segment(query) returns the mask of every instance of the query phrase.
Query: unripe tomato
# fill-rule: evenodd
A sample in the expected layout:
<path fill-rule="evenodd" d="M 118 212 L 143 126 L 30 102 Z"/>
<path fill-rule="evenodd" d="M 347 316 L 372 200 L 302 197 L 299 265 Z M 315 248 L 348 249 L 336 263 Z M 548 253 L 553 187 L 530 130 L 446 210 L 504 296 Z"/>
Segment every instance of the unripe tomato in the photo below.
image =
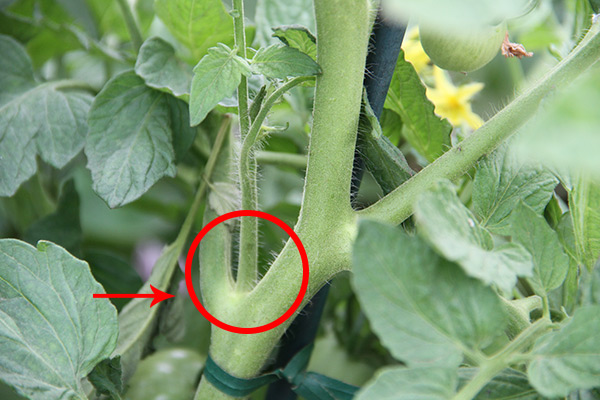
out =
<path fill-rule="evenodd" d="M 192 350 L 181 348 L 160 350 L 141 361 L 135 373 L 129 383 L 128 388 L 124 400 L 189 400 L 193 399 L 201 370 L 204 364 L 202 356 Z"/>
<path fill-rule="evenodd" d="M 434 64 L 444 69 L 461 72 L 468 72 L 476 70 L 488 64 L 495 56 L 501 47 L 506 31 L 506 22 L 493 26 L 480 27 L 458 32 L 453 30 L 445 31 L 426 25 L 419 27 L 422 47 Z"/>

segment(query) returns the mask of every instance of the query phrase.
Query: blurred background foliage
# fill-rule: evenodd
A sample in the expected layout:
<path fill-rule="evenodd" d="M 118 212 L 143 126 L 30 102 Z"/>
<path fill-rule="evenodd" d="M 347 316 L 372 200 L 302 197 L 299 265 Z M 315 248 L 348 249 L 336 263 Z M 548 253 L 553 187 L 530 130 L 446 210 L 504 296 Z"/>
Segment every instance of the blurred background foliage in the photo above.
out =
<path fill-rule="evenodd" d="M 194 144 L 179 164 L 177 177 L 162 179 L 138 200 L 117 209 L 111 209 L 94 193 L 83 152 L 59 171 L 38 159 L 38 173 L 22 185 L 14 197 L 0 199 L 0 235 L 35 243 L 41 239 L 51 240 L 88 262 L 96 279 L 101 282 L 109 293 L 135 292 L 142 284 L 163 246 L 174 239 L 185 216 L 217 128 L 219 117 L 208 117 L 198 128 Z M 26 46 L 39 80 L 74 79 L 85 82 L 97 93 L 111 77 L 135 65 L 135 55 L 117 0 L 0 0 L 0 33 L 11 36 Z M 531 12 L 509 23 L 510 40 L 522 43 L 535 56 L 527 59 L 506 59 L 499 54 L 487 67 L 469 74 L 438 72 L 419 48 L 417 31 L 409 27 L 403 48 L 424 82 L 431 89 L 439 88 L 440 80 L 457 89 L 478 83 L 478 90 L 459 106 L 484 122 L 524 88 L 568 53 L 589 25 L 592 6 L 588 0 L 540 0 Z M 299 87 L 290 92 L 272 111 L 267 122 L 273 129 L 259 159 L 259 191 L 261 209 L 282 219 L 291 226 L 295 224 L 302 200 L 303 178 L 302 156 L 306 154 L 311 123 L 312 87 Z M 334 278 L 310 369 L 358 385 L 365 383 L 378 367 L 395 363 L 371 330 L 349 283 L 348 274 Z M 315 32 L 311 0 L 245 0 L 246 14 L 253 48 L 277 42 L 271 35 L 271 27 L 300 23 Z M 190 49 L 178 38 L 177 26 L 156 14 L 154 0 L 128 0 L 129 5 L 144 37 L 159 36 L 174 46 L 178 57 L 193 66 L 203 55 L 202 49 Z M 153 343 L 156 349 L 177 347 L 192 350 L 205 358 L 209 340 L 209 327 L 186 297 L 181 310 L 186 330 L 174 339 L 161 336 Z M 405 153 L 412 168 L 418 170 L 428 162 L 403 139 L 401 121 L 393 111 L 386 109 L 381 121 L 384 134 Z M 287 238 L 278 227 L 263 223 L 261 227 L 260 265 L 266 269 Z M 577 116 L 578 105 L 597 106 L 600 102 L 596 79 L 595 86 L 583 83 L 584 96 L 571 94 L 561 104 L 576 104 L 565 111 Z M 362 207 L 377 200 L 383 193 L 373 179 L 366 173 L 355 206 Z M 478 126 L 465 120 L 452 121 L 455 141 L 469 134 Z M 531 123 L 539 124 L 558 140 L 565 129 L 559 123 L 540 118 Z M 295 163 L 282 163 L 270 157 L 274 152 L 298 155 Z M 468 203 L 470 178 L 465 177 L 460 197 Z M 0 398 L 6 400 L 16 398 L 12 391 L 0 384 Z M 232 103 L 223 102 L 213 113 L 233 112 Z M 551 145 L 542 155 L 546 157 L 561 157 Z M 560 121 L 563 106 L 548 111 Z M 592 110 L 584 115 L 596 115 L 595 121 L 583 121 L 586 125 L 597 123 L 598 114 Z M 196 231 L 202 226 L 201 216 L 197 218 Z M 125 303 L 121 300 L 114 304 L 121 309 Z M 218 40 L 233 40 L 219 35 Z"/>

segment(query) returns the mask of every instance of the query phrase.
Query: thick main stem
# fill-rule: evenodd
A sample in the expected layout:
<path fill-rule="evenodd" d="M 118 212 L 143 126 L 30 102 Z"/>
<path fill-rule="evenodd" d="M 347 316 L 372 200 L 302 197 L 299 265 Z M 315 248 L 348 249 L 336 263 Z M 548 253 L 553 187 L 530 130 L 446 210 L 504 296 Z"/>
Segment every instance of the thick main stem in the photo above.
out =
<path fill-rule="evenodd" d="M 310 265 L 309 287 L 305 302 L 320 289 L 333 274 L 350 267 L 350 248 L 356 224 L 349 197 L 353 158 L 362 92 L 363 77 L 372 17 L 369 0 L 315 0 L 318 40 L 318 61 L 323 73 L 317 78 L 313 124 L 301 215 L 296 230 L 306 249 Z M 263 279 L 231 312 L 226 322 L 239 326 L 258 326 L 278 318 L 289 308 L 298 293 L 302 272 L 299 254 L 293 243 L 288 242 Z M 254 377 L 259 371 L 291 320 L 265 333 L 250 335 L 240 335 L 213 328 L 210 352 L 216 363 L 233 375 L 241 377 Z M 230 398 L 220 393 L 203 378 L 195 399 Z"/>
<path fill-rule="evenodd" d="M 359 212 L 360 216 L 395 224 L 399 224 L 411 215 L 414 202 L 419 195 L 430 187 L 438 180 L 443 178 L 456 180 L 469 170 L 479 159 L 492 151 L 507 138 L 516 132 L 536 111 L 542 99 L 555 89 L 569 83 L 586 70 L 600 58 L 600 22 L 594 22 L 587 35 L 573 51 L 542 78 L 538 83 L 514 100 L 470 136 L 444 154 L 406 182 L 372 206 Z"/>

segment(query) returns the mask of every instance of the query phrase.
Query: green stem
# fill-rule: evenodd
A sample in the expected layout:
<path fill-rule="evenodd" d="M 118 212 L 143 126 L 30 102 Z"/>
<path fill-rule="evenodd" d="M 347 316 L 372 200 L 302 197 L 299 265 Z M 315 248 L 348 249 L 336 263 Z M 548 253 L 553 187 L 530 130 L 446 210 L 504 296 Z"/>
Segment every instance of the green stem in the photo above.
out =
<path fill-rule="evenodd" d="M 204 168 L 203 177 L 188 213 L 183 223 L 175 242 L 183 246 L 188 236 L 194 222 L 196 214 L 201 204 L 208 186 L 208 183 L 215 167 L 218 156 L 220 152 L 229 127 L 230 118 L 224 117 L 214 143 L 212 147 L 210 155 Z"/>
<path fill-rule="evenodd" d="M 337 272 L 350 269 L 351 245 L 356 232 L 356 218 L 350 205 L 350 185 L 362 91 L 366 56 L 372 21 L 370 0 L 314 0 L 317 25 L 318 47 L 318 62 L 323 72 L 317 79 L 314 108 L 314 115 L 301 216 L 295 230 L 304 244 L 310 265 L 309 287 L 305 303 Z M 289 240 L 265 276 L 249 294 L 243 296 L 229 315 L 228 323 L 238 326 L 256 326 L 275 320 L 287 310 L 297 295 L 302 275 L 301 261 L 295 245 Z M 210 354 L 214 361 L 231 374 L 246 378 L 254 376 L 259 372 L 293 317 L 283 324 L 262 334 L 240 335 L 213 328 L 211 334 Z M 217 391 L 203 378 L 194 399 L 231 399 Z"/>
<path fill-rule="evenodd" d="M 117 0 L 119 5 L 133 44 L 133 45 L 137 53 L 143 42 L 142 36 L 140 31 L 136 23 L 130 7 L 126 0 Z"/>
<path fill-rule="evenodd" d="M 291 167 L 301 169 L 305 169 L 307 162 L 307 156 L 302 154 L 286 153 L 282 152 L 266 151 L 256 151 L 255 156 L 258 163 L 268 165 L 274 165 Z"/>
<path fill-rule="evenodd" d="M 244 0 L 234 0 L 233 3 L 234 28 L 235 44 L 238 50 L 238 53 L 242 58 L 246 59 L 246 44 L 244 18 Z M 240 122 L 241 136 L 243 140 L 249 129 L 250 123 L 248 102 L 248 90 L 247 79 L 245 75 L 242 75 L 241 81 L 238 87 L 238 109 Z"/>
<path fill-rule="evenodd" d="M 557 88 L 564 86 L 579 76 L 600 58 L 600 23 L 596 22 L 591 27 L 586 36 L 572 52 L 552 69 L 534 86 L 514 100 L 469 137 L 451 149 L 410 179 L 372 206 L 357 213 L 361 216 L 399 225 L 413 213 L 412 206 L 420 194 L 429 188 L 438 180 L 444 178 L 456 181 L 465 173 L 483 156 L 494 150 L 500 143 L 513 134 L 535 113 L 542 99 Z"/>
<path fill-rule="evenodd" d="M 240 224 L 240 245 L 236 289 L 243 291 L 249 290 L 255 283 L 257 275 L 258 245 L 258 219 L 253 217 L 242 217 Z M 244 149 L 240 157 L 239 173 L 242 201 L 241 207 L 245 210 L 256 210 L 258 200 L 256 174 L 257 168 L 255 159 L 244 155 Z M 243 75 L 238 88 L 238 112 L 240 124 L 240 136 L 244 142 L 250 129 L 248 86 L 246 76 Z M 238 50 L 238 54 L 246 60 L 246 44 L 244 20 L 244 0 L 233 0 L 234 29 L 235 43 Z"/>
<path fill-rule="evenodd" d="M 94 95 L 95 95 L 99 92 L 88 83 L 83 81 L 67 79 L 62 80 L 49 82 L 47 84 L 52 86 L 55 90 L 80 90 L 89 92 Z"/>
<path fill-rule="evenodd" d="M 451 400 L 470 400 L 474 398 L 486 384 L 494 378 L 497 374 L 510 365 L 516 357 L 532 344 L 532 342 L 551 327 L 552 323 L 546 319 L 540 319 L 526 329 L 497 354 L 487 360 L 481 367 L 477 373 Z"/>
<path fill-rule="evenodd" d="M 543 306 L 543 318 L 550 320 L 551 316 L 549 304 L 549 299 L 547 295 L 548 294 L 544 294 L 542 298 Z"/>
<path fill-rule="evenodd" d="M 299 77 L 288 81 L 268 97 L 251 126 L 243 141 L 240 155 L 239 170 L 242 204 L 242 210 L 254 210 L 258 209 L 257 198 L 256 167 L 256 160 L 251 151 L 256 143 L 262 125 L 273 105 L 287 91 L 305 81 L 312 79 L 312 77 Z M 257 266 L 258 250 L 258 219 L 253 217 L 242 217 L 240 227 L 240 247 L 236 285 L 236 289 L 240 291 L 248 291 L 252 289 L 256 282 L 258 270 Z"/>

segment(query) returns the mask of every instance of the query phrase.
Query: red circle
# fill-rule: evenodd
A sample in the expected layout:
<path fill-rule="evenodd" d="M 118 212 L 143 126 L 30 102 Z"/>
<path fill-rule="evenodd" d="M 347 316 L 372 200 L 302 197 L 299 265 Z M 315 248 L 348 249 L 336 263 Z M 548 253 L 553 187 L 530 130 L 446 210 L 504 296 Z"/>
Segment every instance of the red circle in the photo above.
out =
<path fill-rule="evenodd" d="M 306 251 L 298 235 L 284 222 L 278 218 L 270 214 L 255 210 L 239 210 L 224 214 L 216 218 L 209 223 L 197 234 L 188 251 L 186 259 L 185 278 L 188 292 L 192 301 L 201 314 L 214 325 L 230 332 L 242 334 L 252 334 L 264 332 L 274 328 L 281 324 L 294 314 L 301 304 L 306 293 L 309 279 L 309 265 Z M 260 326 L 247 328 L 233 326 L 225 323 L 216 318 L 205 309 L 199 300 L 195 292 L 192 282 L 192 264 L 193 256 L 200 242 L 209 231 L 217 225 L 231 218 L 250 216 L 265 219 L 274 223 L 282 229 L 289 235 L 296 245 L 301 257 L 303 274 L 300 290 L 294 302 L 291 306 L 283 315 L 271 322 Z"/>

